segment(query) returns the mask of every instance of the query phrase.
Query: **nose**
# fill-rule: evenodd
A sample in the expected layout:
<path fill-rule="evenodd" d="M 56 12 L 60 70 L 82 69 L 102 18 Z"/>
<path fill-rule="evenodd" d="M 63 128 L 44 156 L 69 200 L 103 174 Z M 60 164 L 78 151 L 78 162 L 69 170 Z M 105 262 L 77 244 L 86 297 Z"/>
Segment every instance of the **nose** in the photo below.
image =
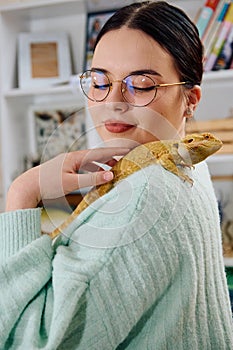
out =
<path fill-rule="evenodd" d="M 110 92 L 105 101 L 106 107 L 107 108 L 112 111 L 119 112 L 117 113 L 122 113 L 126 112 L 129 108 L 129 105 L 125 100 L 122 94 L 121 87 L 122 89 L 121 81 L 117 80 L 117 81 L 112 82 L 112 84 Z"/>

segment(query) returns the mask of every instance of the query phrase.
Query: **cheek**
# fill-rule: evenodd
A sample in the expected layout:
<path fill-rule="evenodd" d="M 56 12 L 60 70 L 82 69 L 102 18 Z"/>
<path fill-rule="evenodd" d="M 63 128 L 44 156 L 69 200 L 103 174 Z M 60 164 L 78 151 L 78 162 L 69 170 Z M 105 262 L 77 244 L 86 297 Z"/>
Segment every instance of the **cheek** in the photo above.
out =
<path fill-rule="evenodd" d="M 103 114 L 103 112 L 100 104 L 99 103 L 97 104 L 94 102 L 90 101 L 88 104 L 88 110 L 92 119 L 93 122 L 96 128 L 101 122 L 101 117 Z M 102 110 L 102 114 L 101 112 Z"/>
<path fill-rule="evenodd" d="M 166 95 L 162 96 L 157 100 L 152 103 L 149 107 L 150 108 L 157 113 L 158 113 L 165 118 L 171 123 L 175 125 L 179 124 L 183 118 L 184 103 L 184 99 L 182 95 L 179 90 L 177 91 L 172 91 L 173 88 L 170 88 L 170 92 L 169 90 L 166 91 Z"/>
<path fill-rule="evenodd" d="M 146 131 L 151 133 L 155 138 L 160 139 L 168 139 L 177 138 L 183 119 L 181 117 L 180 108 L 178 112 L 173 110 L 176 108 L 172 108 L 165 106 L 160 106 L 155 103 L 156 107 L 149 106 L 145 112 L 144 110 L 140 123 L 141 127 Z"/>

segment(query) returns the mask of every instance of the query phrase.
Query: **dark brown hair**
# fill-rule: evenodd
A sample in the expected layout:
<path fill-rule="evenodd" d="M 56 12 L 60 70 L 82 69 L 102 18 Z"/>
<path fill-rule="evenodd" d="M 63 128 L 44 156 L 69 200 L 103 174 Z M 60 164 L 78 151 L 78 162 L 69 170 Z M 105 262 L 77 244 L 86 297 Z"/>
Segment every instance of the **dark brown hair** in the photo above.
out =
<path fill-rule="evenodd" d="M 115 13 L 106 23 L 101 30 L 96 40 L 95 47 L 103 36 L 105 34 L 110 31 L 118 29 L 124 26 L 128 27 L 128 28 L 140 30 L 148 35 L 158 42 L 163 49 L 170 53 L 174 60 L 174 63 L 182 81 L 188 81 L 193 85 L 201 83 L 203 72 L 203 47 L 196 26 L 185 13 L 184 11 L 163 1 L 152 2 L 150 1 L 144 1 L 146 2 L 134 3 L 124 7 L 115 12 Z"/>

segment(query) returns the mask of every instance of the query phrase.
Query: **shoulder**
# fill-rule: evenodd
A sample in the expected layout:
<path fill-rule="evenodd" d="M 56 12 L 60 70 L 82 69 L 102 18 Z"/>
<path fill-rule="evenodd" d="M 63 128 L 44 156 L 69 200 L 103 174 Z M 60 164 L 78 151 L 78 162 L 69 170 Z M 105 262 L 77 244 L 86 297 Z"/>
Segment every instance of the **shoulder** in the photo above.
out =
<path fill-rule="evenodd" d="M 126 187 L 131 188 L 132 191 L 136 193 L 134 200 L 141 202 L 146 201 L 148 205 L 153 204 L 153 210 L 164 205 L 170 209 L 176 203 L 182 203 L 187 206 L 191 199 L 194 201 L 200 199 L 200 194 L 208 194 L 208 201 L 215 201 L 215 197 L 213 187 L 206 162 L 201 162 L 192 169 L 184 169 L 185 173 L 193 180 L 193 185 L 170 172 L 166 170 L 161 166 L 157 164 L 151 165 L 133 174 L 117 185 L 117 191 L 123 191 Z"/>
<path fill-rule="evenodd" d="M 208 184 L 208 172 L 203 164 L 203 170 L 195 169 L 196 173 L 193 186 L 167 171 L 158 165 L 151 165 L 133 174 L 121 181 L 109 192 L 89 206 L 69 227 L 66 233 L 67 237 L 71 235 L 82 244 L 104 246 L 108 245 L 113 246 L 123 238 L 128 240 L 141 238 L 147 232 L 153 229 L 156 234 L 163 231 L 165 232 L 168 225 L 174 228 L 174 222 L 177 223 L 184 219 L 188 220 L 189 213 L 188 212 L 193 205 L 199 208 L 202 198 L 196 194 L 202 192 L 202 188 L 201 184 L 205 176 Z"/>

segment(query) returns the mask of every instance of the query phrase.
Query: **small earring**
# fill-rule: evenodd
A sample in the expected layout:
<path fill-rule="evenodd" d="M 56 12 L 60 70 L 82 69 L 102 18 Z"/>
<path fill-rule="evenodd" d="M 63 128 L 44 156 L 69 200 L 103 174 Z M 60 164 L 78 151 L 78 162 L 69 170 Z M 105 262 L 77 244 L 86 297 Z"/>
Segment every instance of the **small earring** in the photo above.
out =
<path fill-rule="evenodd" d="M 187 117 L 188 116 L 192 116 L 193 114 L 193 110 L 189 107 L 187 107 L 186 112 Z"/>

